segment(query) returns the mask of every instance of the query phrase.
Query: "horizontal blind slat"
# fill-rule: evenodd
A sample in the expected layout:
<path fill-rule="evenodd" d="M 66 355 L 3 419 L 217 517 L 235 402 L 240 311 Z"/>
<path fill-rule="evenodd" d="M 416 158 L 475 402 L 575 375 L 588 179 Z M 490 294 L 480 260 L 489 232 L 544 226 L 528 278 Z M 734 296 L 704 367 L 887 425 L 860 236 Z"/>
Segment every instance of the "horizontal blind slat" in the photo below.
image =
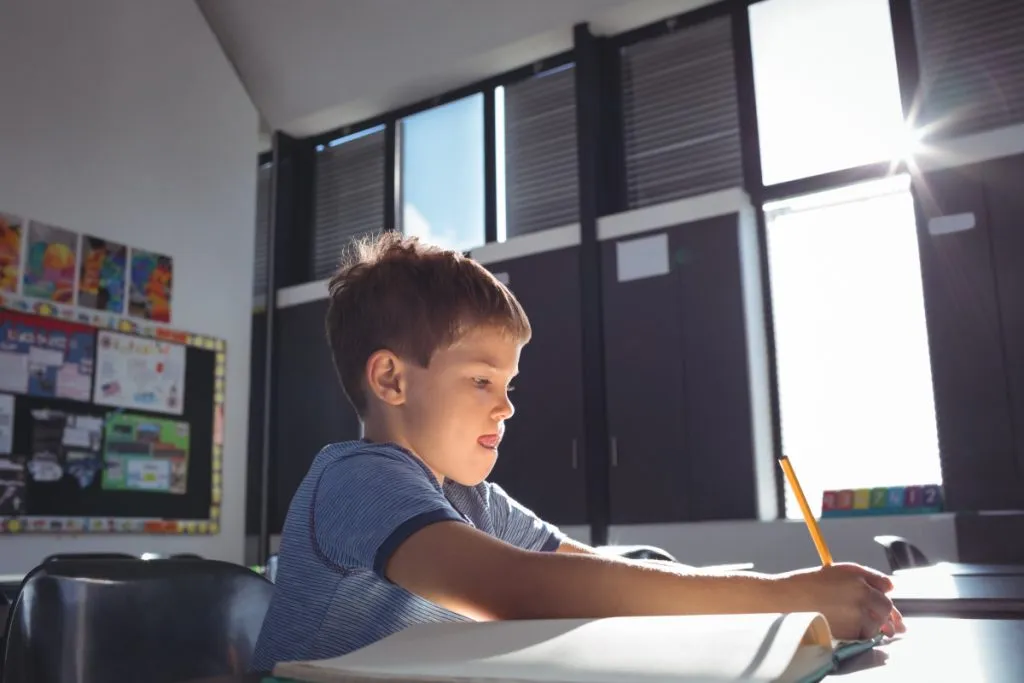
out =
<path fill-rule="evenodd" d="M 623 122 L 628 198 L 630 209 L 742 185 L 742 160 L 730 17 L 721 17 L 656 38 L 625 47 L 621 52 L 621 73 L 623 92 Z"/>
<path fill-rule="evenodd" d="M 316 159 L 314 187 L 314 241 L 313 270 L 315 279 L 322 279 L 330 276 L 337 267 L 341 254 L 350 241 L 370 232 L 384 229 L 385 161 L 385 132 L 380 130 L 318 151 Z"/>
<path fill-rule="evenodd" d="M 506 223 L 508 236 L 521 235 L 574 222 L 578 215 L 578 190 L 575 73 L 574 67 L 568 66 L 505 87 L 505 145 Z"/>

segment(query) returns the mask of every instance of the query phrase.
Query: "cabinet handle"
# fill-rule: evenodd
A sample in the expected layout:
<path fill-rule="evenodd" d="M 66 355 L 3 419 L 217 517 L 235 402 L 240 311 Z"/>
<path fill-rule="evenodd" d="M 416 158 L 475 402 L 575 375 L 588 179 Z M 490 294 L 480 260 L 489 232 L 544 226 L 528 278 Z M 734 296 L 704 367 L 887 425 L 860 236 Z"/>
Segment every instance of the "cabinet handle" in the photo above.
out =
<path fill-rule="evenodd" d="M 577 438 L 574 437 L 572 440 L 572 469 L 575 470 L 578 468 L 578 445 Z"/>
<path fill-rule="evenodd" d="M 618 465 L 617 440 L 615 436 L 611 436 L 610 441 L 610 447 L 611 467 L 617 467 Z"/>

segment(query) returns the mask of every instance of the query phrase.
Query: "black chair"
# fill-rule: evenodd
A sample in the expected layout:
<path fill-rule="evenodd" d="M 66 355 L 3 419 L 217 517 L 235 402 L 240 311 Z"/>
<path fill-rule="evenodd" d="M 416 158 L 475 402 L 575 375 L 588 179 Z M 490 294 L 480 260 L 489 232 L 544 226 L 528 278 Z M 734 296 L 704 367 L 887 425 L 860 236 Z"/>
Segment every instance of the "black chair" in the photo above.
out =
<path fill-rule="evenodd" d="M 43 563 L 71 560 L 110 560 L 127 559 L 134 560 L 139 558 L 130 554 L 114 552 L 84 552 L 82 553 L 60 553 L 52 554 L 44 558 Z"/>
<path fill-rule="evenodd" d="M 903 537 L 891 535 L 874 536 L 875 541 L 883 547 L 889 565 L 892 572 L 904 569 L 929 566 L 932 564 L 921 550 Z"/>
<path fill-rule="evenodd" d="M 676 558 L 663 549 L 649 545 L 639 545 L 617 546 L 607 545 L 596 548 L 601 552 L 617 555 L 628 559 L 645 560 L 657 560 L 669 562 L 677 562 Z"/>
<path fill-rule="evenodd" d="M 273 590 L 273 584 L 245 567 L 213 560 L 164 560 L 125 562 L 122 558 L 47 562 L 30 571 L 9 614 L 1 677 L 4 683 L 80 683 L 123 682 L 168 683 L 196 678 L 243 674 L 247 669 Z"/>

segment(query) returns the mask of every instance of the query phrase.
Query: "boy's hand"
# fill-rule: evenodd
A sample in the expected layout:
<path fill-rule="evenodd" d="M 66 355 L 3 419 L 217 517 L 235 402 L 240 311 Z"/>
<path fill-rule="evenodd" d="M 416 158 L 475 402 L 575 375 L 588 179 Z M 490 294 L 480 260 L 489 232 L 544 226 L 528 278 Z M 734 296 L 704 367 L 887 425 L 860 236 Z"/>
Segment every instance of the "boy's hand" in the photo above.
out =
<path fill-rule="evenodd" d="M 906 630 L 901 615 L 887 595 L 893 588 L 891 580 L 883 574 L 855 564 L 840 563 L 827 567 L 792 572 L 782 575 L 780 579 L 793 606 L 792 611 L 819 611 L 827 618 L 835 638 L 848 640 L 874 637 L 879 631 L 890 637 Z"/>

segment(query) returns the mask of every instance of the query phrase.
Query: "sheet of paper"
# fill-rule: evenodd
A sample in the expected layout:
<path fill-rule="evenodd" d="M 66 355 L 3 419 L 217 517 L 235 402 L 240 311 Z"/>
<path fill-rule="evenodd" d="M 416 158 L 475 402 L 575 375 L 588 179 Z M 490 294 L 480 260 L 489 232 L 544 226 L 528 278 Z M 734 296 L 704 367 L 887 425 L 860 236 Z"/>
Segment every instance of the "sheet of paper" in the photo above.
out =
<path fill-rule="evenodd" d="M 186 493 L 190 435 L 188 423 L 169 419 L 123 413 L 110 415 L 106 424 L 102 487 L 106 490 L 130 490 L 178 494 Z"/>
<path fill-rule="evenodd" d="M 14 416 L 15 404 L 15 396 L 4 394 L 0 394 L 0 455 L 11 454 L 13 443 Z"/>
<path fill-rule="evenodd" d="M 80 401 L 88 401 L 91 393 L 95 333 L 93 328 L 64 320 L 0 310 L 0 391 L 50 398 L 64 398 Z"/>
<path fill-rule="evenodd" d="M 106 331 L 100 331 L 97 342 L 96 379 L 93 400 L 100 405 L 181 415 L 184 409 L 186 350 L 184 346 L 167 342 Z"/>

